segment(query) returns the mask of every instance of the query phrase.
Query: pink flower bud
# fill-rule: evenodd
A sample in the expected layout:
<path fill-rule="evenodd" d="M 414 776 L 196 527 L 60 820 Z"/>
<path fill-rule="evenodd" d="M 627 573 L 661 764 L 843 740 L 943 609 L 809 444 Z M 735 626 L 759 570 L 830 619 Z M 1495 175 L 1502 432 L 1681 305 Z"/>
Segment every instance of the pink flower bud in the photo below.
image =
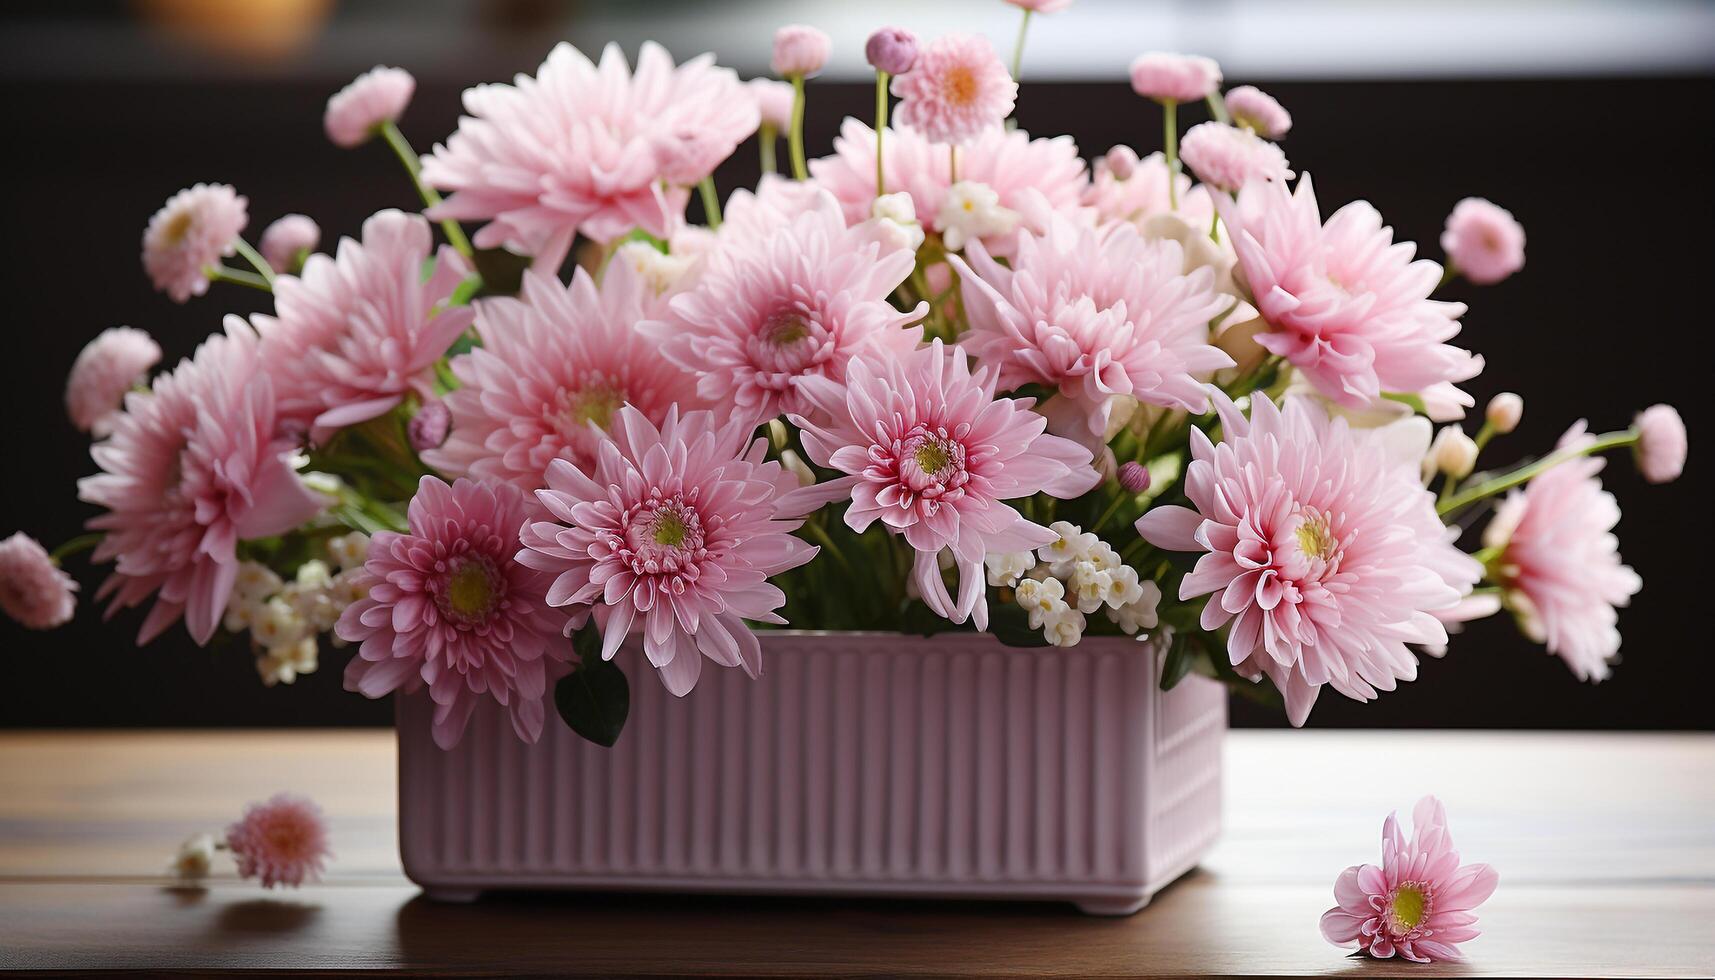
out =
<path fill-rule="evenodd" d="M 271 223 L 265 230 L 260 241 L 260 252 L 276 273 L 292 273 L 297 269 L 305 253 L 312 252 L 319 243 L 320 230 L 316 222 L 302 214 L 288 214 Z"/>
<path fill-rule="evenodd" d="M 1119 468 L 1119 481 L 1122 487 L 1129 493 L 1141 493 L 1149 488 L 1151 481 L 1148 469 L 1137 461 L 1128 461 Z"/>
<path fill-rule="evenodd" d="M 831 39 L 824 31 L 805 25 L 788 25 L 777 30 L 774 38 L 771 67 L 778 76 L 789 78 L 795 76 L 811 77 L 820 72 L 825 65 L 831 49 Z"/>
<path fill-rule="evenodd" d="M 1467 198 L 1460 201 L 1449 215 L 1441 241 L 1442 248 L 1458 271 L 1474 285 L 1488 285 L 1500 282 L 1523 267 L 1525 260 L 1525 231 L 1510 212 L 1482 198 Z"/>
<path fill-rule="evenodd" d="M 1491 399 L 1486 408 L 1486 419 L 1496 433 L 1505 435 L 1515 430 L 1521 420 L 1524 407 L 1522 397 L 1515 393 L 1503 392 Z"/>
<path fill-rule="evenodd" d="M 1131 147 L 1121 144 L 1113 147 L 1102 157 L 1102 162 L 1109 174 L 1116 180 L 1128 180 L 1135 171 L 1139 161 L 1137 154 Z"/>
<path fill-rule="evenodd" d="M 1637 416 L 1634 423 L 1639 433 L 1639 440 L 1636 446 L 1636 457 L 1639 468 L 1646 480 L 1652 483 L 1670 483 L 1682 474 L 1688 453 L 1688 435 L 1682 418 L 1672 406 L 1658 404 L 1648 408 Z"/>
<path fill-rule="evenodd" d="M 1252 86 L 1238 86 L 1225 94 L 1225 103 L 1234 124 L 1247 128 L 1259 135 L 1269 139 L 1280 139 L 1286 135 L 1292 124 L 1292 116 L 1275 98 Z"/>
<path fill-rule="evenodd" d="M 1193 102 L 1205 99 L 1215 91 L 1223 78 L 1218 63 L 1206 57 L 1162 52 L 1148 52 L 1137 57 L 1130 66 L 1130 78 L 1135 92 L 1141 96 L 1162 102 Z"/>
<path fill-rule="evenodd" d="M 873 33 L 866 42 L 865 51 L 868 63 L 879 71 L 892 75 L 902 74 L 910 70 L 917 56 L 918 40 L 913 33 L 903 28 L 890 26 L 879 29 Z"/>
<path fill-rule="evenodd" d="M 1071 6 L 1072 0 L 1005 0 L 1009 4 L 1021 9 L 1034 13 L 1047 14 L 1061 11 Z"/>
<path fill-rule="evenodd" d="M 439 448 L 446 440 L 449 433 L 451 420 L 450 411 L 442 400 L 425 403 L 410 420 L 407 426 L 408 437 L 414 450 L 420 452 Z"/>

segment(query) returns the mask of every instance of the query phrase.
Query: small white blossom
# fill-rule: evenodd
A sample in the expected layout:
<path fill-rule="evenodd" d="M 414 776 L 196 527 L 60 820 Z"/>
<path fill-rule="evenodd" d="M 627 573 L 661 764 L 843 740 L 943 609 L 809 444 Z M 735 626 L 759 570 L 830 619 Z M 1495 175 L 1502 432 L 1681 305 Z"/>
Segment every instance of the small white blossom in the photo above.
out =
<path fill-rule="evenodd" d="M 181 844 L 177 855 L 168 869 L 183 882 L 198 882 L 209 874 L 217 843 L 210 833 L 198 833 L 188 838 Z"/>
<path fill-rule="evenodd" d="M 1001 205 L 999 194 L 987 184 L 971 181 L 960 181 L 951 186 L 935 220 L 941 230 L 944 247 L 949 251 L 960 251 L 969 240 L 1009 234 L 1017 228 L 1021 217 L 1018 213 Z"/>
<path fill-rule="evenodd" d="M 338 497 L 344 485 L 340 478 L 334 475 L 318 471 L 304 472 L 301 477 L 303 483 L 309 488 L 324 495 Z"/>
<path fill-rule="evenodd" d="M 1106 603 L 1113 585 L 1112 571 L 1099 568 L 1091 561 L 1080 561 L 1075 564 L 1068 580 L 1074 600 L 1079 611 L 1086 614 L 1094 612 Z"/>
<path fill-rule="evenodd" d="M 234 583 L 232 596 L 229 605 L 240 599 L 261 600 L 277 592 L 283 583 L 280 577 L 266 566 L 254 561 L 245 561 L 240 564 Z"/>
<path fill-rule="evenodd" d="M 659 296 L 674 288 L 689 269 L 693 261 L 691 257 L 663 253 L 651 243 L 640 241 L 632 241 L 620 246 L 613 255 L 613 261 L 623 262 L 630 266 L 652 293 Z"/>
<path fill-rule="evenodd" d="M 294 642 L 268 648 L 256 659 L 257 668 L 265 686 L 271 687 L 279 683 L 292 684 L 299 675 L 315 672 L 318 665 L 318 646 L 314 636 L 308 636 Z"/>
<path fill-rule="evenodd" d="M 1084 560 L 1095 566 L 1098 570 L 1113 571 L 1123 567 L 1123 562 L 1118 552 L 1105 542 L 1099 541 L 1087 551 Z"/>
<path fill-rule="evenodd" d="M 1476 442 L 1457 425 L 1450 425 L 1442 428 L 1437 432 L 1423 465 L 1426 479 L 1436 471 L 1445 473 L 1457 480 L 1466 477 L 1473 471 L 1479 452 Z"/>
<path fill-rule="evenodd" d="M 355 531 L 329 540 L 327 546 L 330 557 L 340 569 L 349 569 L 359 567 L 366 561 L 369 542 L 369 537 L 362 532 Z"/>
<path fill-rule="evenodd" d="M 327 563 L 320 560 L 309 560 L 298 567 L 295 578 L 296 583 L 301 586 L 318 589 L 326 587 L 331 580 L 332 573 Z"/>
<path fill-rule="evenodd" d="M 1066 607 L 1062 603 L 1062 608 L 1046 618 L 1042 625 L 1045 639 L 1052 645 L 1059 647 L 1069 647 L 1077 644 L 1081 639 L 1086 623 L 1085 615 L 1078 610 Z"/>
<path fill-rule="evenodd" d="M 1057 615 L 1068 608 L 1064 598 L 1064 586 L 1058 579 L 1050 578 L 1039 580 L 1027 578 L 1019 582 L 1015 591 L 1015 598 L 1021 608 L 1027 612 L 1030 627 L 1034 629 L 1041 628 L 1050 617 Z"/>
<path fill-rule="evenodd" d="M 1084 532 L 1076 525 L 1063 521 L 1055 521 L 1048 528 L 1057 534 L 1057 540 L 1037 550 L 1041 561 L 1048 564 L 1050 573 L 1057 578 L 1063 578 L 1070 574 L 1076 562 L 1089 560 L 1091 550 L 1101 543 L 1095 534 Z"/>
<path fill-rule="evenodd" d="M 327 592 L 331 599 L 342 609 L 365 597 L 369 590 L 368 579 L 360 569 L 355 568 L 340 573 L 334 577 Z"/>
<path fill-rule="evenodd" d="M 252 622 L 251 633 L 257 644 L 270 648 L 294 643 L 301 639 L 307 627 L 305 621 L 286 599 L 276 596 L 268 601 Z"/>
<path fill-rule="evenodd" d="M 1141 599 L 1146 593 L 1135 569 L 1130 566 L 1122 565 L 1111 570 L 1111 586 L 1106 602 L 1112 609 L 1121 609 Z"/>
<path fill-rule="evenodd" d="M 909 193 L 896 192 L 876 198 L 871 207 L 871 225 L 877 237 L 892 247 L 915 252 L 923 243 L 925 234 L 916 216 L 914 203 Z"/>
<path fill-rule="evenodd" d="M 1153 580 L 1145 580 L 1138 585 L 1140 594 L 1137 599 L 1117 609 L 1109 608 L 1108 617 L 1128 635 L 1134 635 L 1143 630 L 1153 630 L 1159 624 L 1158 609 L 1161 593 L 1158 585 Z"/>
<path fill-rule="evenodd" d="M 988 585 L 998 587 L 1011 587 L 1036 566 L 1036 557 L 1031 551 L 1011 553 L 994 553 L 985 556 Z"/>
<path fill-rule="evenodd" d="M 815 474 L 799 454 L 790 449 L 784 449 L 780 455 L 780 461 L 783 469 L 797 478 L 801 486 L 810 486 L 816 483 L 817 479 Z"/>

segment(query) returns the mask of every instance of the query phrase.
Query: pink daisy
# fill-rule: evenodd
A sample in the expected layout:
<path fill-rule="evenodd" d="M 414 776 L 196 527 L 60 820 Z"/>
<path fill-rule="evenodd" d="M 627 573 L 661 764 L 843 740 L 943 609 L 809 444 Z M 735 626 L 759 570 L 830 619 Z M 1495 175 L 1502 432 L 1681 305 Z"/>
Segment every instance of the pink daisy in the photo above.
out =
<path fill-rule="evenodd" d="M 899 99 L 896 118 L 901 126 L 916 130 L 932 143 L 964 144 L 990 129 L 998 127 L 1015 106 L 1017 86 L 986 38 L 965 34 L 949 34 L 931 41 L 920 50 L 909 72 L 894 77 L 890 92 Z"/>
<path fill-rule="evenodd" d="M 971 328 L 960 340 L 979 365 L 995 370 L 1002 390 L 1036 382 L 1057 389 L 1064 414 L 1049 412 L 1051 429 L 1094 446 L 1106 442 L 1115 405 L 1125 398 L 1197 412 L 1207 409 L 1207 395 L 1199 379 L 1234 364 L 1231 358 L 1209 344 L 1209 325 L 1231 302 L 1213 289 L 1213 271 L 1204 267 L 1186 276 L 1181 248 L 1176 241 L 1148 241 L 1130 224 L 1115 224 L 1098 231 L 1055 214 L 1046 235 L 1023 235 L 1009 268 L 996 262 L 976 243 L 968 251 L 969 261 L 953 255 L 949 260 L 963 279 L 962 297 Z"/>
<path fill-rule="evenodd" d="M 1292 120 L 1290 113 L 1272 96 L 1252 86 L 1245 85 L 1233 88 L 1226 93 L 1224 98 L 1226 107 L 1234 124 L 1246 128 L 1263 137 L 1277 140 L 1283 137 L 1290 131 Z"/>
<path fill-rule="evenodd" d="M 605 659 L 612 659 L 634 626 L 642 632 L 644 653 L 672 694 L 684 697 L 698 681 L 704 657 L 756 677 L 761 671 L 761 647 L 744 620 L 780 624 L 784 594 L 766 579 L 809 562 L 818 550 L 793 536 L 803 512 L 782 509 L 782 496 L 799 485 L 797 477 L 766 457 L 766 439 L 749 440 L 753 425 L 740 419 L 718 426 L 712 413 L 670 411 L 659 429 L 639 411 L 627 405 L 599 449 L 596 467 L 589 475 L 561 459 L 550 463 L 546 488 L 536 494 L 554 519 L 525 526 L 520 561 L 555 576 L 547 602 L 574 609 L 593 603 Z"/>
<path fill-rule="evenodd" d="M 1688 436 L 1683 419 L 1673 406 L 1658 403 L 1638 414 L 1633 423 L 1639 435 L 1635 455 L 1640 471 L 1648 482 L 1660 484 L 1674 481 L 1681 476 L 1688 456 Z"/>
<path fill-rule="evenodd" d="M 17 532 L 0 542 L 0 610 L 29 629 L 40 630 L 52 629 L 70 621 L 75 612 L 75 593 L 79 590 L 76 581 L 62 571 L 50 555 L 37 541 L 21 532 Z"/>
<path fill-rule="evenodd" d="M 1372 957 L 1387 959 L 1397 955 L 1418 963 L 1462 960 L 1458 944 L 1477 937 L 1475 909 L 1495 891 L 1499 876 L 1486 864 L 1462 865 L 1450 836 L 1443 804 L 1431 795 L 1419 801 L 1413 812 L 1413 838 L 1407 839 L 1400 829 L 1397 814 L 1390 814 L 1384 824 L 1382 865 L 1349 866 L 1338 878 L 1333 889 L 1337 905 L 1322 915 L 1321 930 L 1326 940 L 1340 947 L 1358 947 Z"/>
<path fill-rule="evenodd" d="M 1620 648 L 1617 607 L 1623 607 L 1642 588 L 1642 579 L 1621 560 L 1613 529 L 1621 517 L 1614 495 L 1603 490 L 1597 475 L 1606 463 L 1599 457 L 1579 456 L 1557 464 L 1502 500 L 1484 531 L 1483 545 L 1500 551 L 1489 567 L 1525 634 L 1563 658 L 1580 680 L 1600 681 L 1610 674 L 1609 662 Z M 1574 450 L 1593 441 L 1581 421 L 1560 438 L 1558 450 Z"/>
<path fill-rule="evenodd" d="M 65 399 L 68 415 L 79 430 L 101 437 L 111 430 L 113 418 L 120 411 L 125 393 L 147 380 L 148 372 L 160 361 L 162 353 L 158 344 L 144 331 L 126 326 L 107 329 L 84 347 L 74 362 L 67 381 Z"/>
<path fill-rule="evenodd" d="M 324 115 L 324 128 L 329 139 L 337 146 L 349 148 L 363 144 L 373 137 L 383 124 L 397 121 L 408 105 L 414 93 L 415 78 L 405 69 L 378 66 L 357 77 L 328 100 Z"/>
<path fill-rule="evenodd" d="M 1180 150 L 1182 161 L 1203 183 L 1226 192 L 1235 192 L 1250 181 L 1286 181 L 1292 176 L 1280 147 L 1248 130 L 1210 120 L 1195 126 L 1184 134 Z"/>
<path fill-rule="evenodd" d="M 235 243 L 248 222 L 247 200 L 225 184 L 198 184 L 174 194 L 151 219 L 143 236 L 142 262 L 155 288 L 166 293 L 177 303 L 205 293 L 209 284 L 207 270 L 235 252 Z"/>
<path fill-rule="evenodd" d="M 259 367 L 257 337 L 241 319 L 228 316 L 224 332 L 204 341 L 192 358 L 156 378 L 150 392 L 129 394 L 108 438 L 90 448 L 101 473 L 79 480 L 79 498 L 108 509 L 87 522 L 88 528 L 107 533 L 92 555 L 95 562 L 116 561 L 115 571 L 98 589 L 97 598 L 112 597 L 108 615 L 159 593 L 140 630 L 138 643 L 147 643 L 182 616 L 193 639 L 206 645 L 219 624 L 239 568 L 237 542 L 282 534 L 308 521 L 324 503 L 299 480 L 291 461 L 294 442 L 278 434 L 273 382 Z"/>
<path fill-rule="evenodd" d="M 1087 185 L 1084 163 L 1070 137 L 1032 140 L 1026 132 L 992 127 L 958 149 L 958 175 L 961 181 L 983 184 L 998 193 L 1001 207 L 1017 211 L 1028 210 L 1032 192 L 1040 192 L 1051 210 L 1076 210 Z M 910 193 L 917 218 L 927 232 L 939 233 L 936 217 L 942 211 L 952 184 L 946 147 L 937 145 L 910 128 L 889 128 L 882 143 L 888 190 Z M 834 155 L 810 161 L 809 168 L 818 183 L 839 199 L 848 223 L 856 224 L 868 219 L 876 196 L 875 131 L 861 122 L 848 117 L 834 143 Z M 994 256 L 1010 255 L 1018 237 L 1016 231 L 984 238 L 983 245 Z"/>
<path fill-rule="evenodd" d="M 299 269 L 302 263 L 316 248 L 320 241 L 320 228 L 314 220 L 302 214 L 288 214 L 274 221 L 265 229 L 259 244 L 259 250 L 265 260 L 276 273 L 292 273 Z"/>
<path fill-rule="evenodd" d="M 1448 217 L 1440 243 L 1451 264 L 1474 285 L 1489 285 L 1502 281 L 1521 269 L 1525 262 L 1525 231 L 1510 212 L 1482 198 L 1465 198 L 1458 203 Z"/>
<path fill-rule="evenodd" d="M 1158 101 L 1187 102 L 1201 101 L 1214 93 L 1222 80 L 1221 68 L 1214 60 L 1201 56 L 1162 52 L 1147 52 L 1134 59 L 1129 70 L 1132 87 L 1138 95 Z"/>
<path fill-rule="evenodd" d="M 634 75 L 616 44 L 605 48 L 599 67 L 567 43 L 558 44 L 533 78 L 520 75 L 514 85 L 490 84 L 466 90 L 460 129 L 423 161 L 423 179 L 453 195 L 430 215 L 436 219 L 493 220 L 476 234 L 474 244 L 483 248 L 505 246 L 532 256 L 546 270 L 558 270 L 577 232 L 604 244 L 636 227 L 665 238 L 680 219 L 688 196 L 682 186 L 663 187 L 653 148 L 658 137 L 694 130 L 722 152 L 708 154 L 717 163 L 759 127 L 758 105 L 730 70 L 714 67 L 712 55 L 704 55 L 675 67 L 668 52 L 648 41 L 641 47 Z"/>
<path fill-rule="evenodd" d="M 658 425 L 675 403 L 687 410 L 697 405 L 696 379 L 661 357 L 657 344 L 643 336 L 635 326 L 654 309 L 646 285 L 627 262 L 610 262 L 599 288 L 583 269 L 576 270 L 570 287 L 535 271 L 526 274 L 520 299 L 500 298 L 480 301 L 477 328 L 484 344 L 453 359 L 452 369 L 463 385 L 447 395 L 444 402 L 451 416 L 450 434 L 439 448 L 422 453 L 423 460 L 443 473 L 507 482 L 528 493 L 545 486 L 544 473 L 552 459 L 565 459 L 587 472 L 593 468 L 602 431 L 611 429 L 620 406 L 630 404 Z"/>
<path fill-rule="evenodd" d="M 1458 552 L 1434 511 L 1434 496 L 1419 483 L 1419 463 L 1428 446 L 1428 424 L 1355 431 L 1304 398 L 1288 398 L 1281 409 L 1262 394 L 1252 395 L 1252 416 L 1247 420 L 1225 395 L 1210 389 L 1224 431 L 1218 448 L 1197 428 L 1191 430 L 1192 461 L 1185 472 L 1185 492 L 1193 507 L 1155 506 L 1136 523 L 1139 533 L 1150 543 L 1167 550 L 1204 553 L 1179 585 L 1181 600 L 1209 595 L 1200 624 L 1208 632 L 1228 626 L 1228 658 L 1241 673 L 1254 678 L 1266 674 L 1283 693 L 1291 723 L 1302 726 L 1323 684 L 1361 702 L 1416 676 L 1416 660 L 1406 644 L 1443 644 L 1447 634 L 1434 612 L 1454 607 L 1482 573 L 1476 562 Z"/>
<path fill-rule="evenodd" d="M 1003 501 L 1043 492 L 1067 500 L 1090 490 L 1099 480 L 1088 448 L 1045 432 L 1046 419 L 1031 410 L 1032 399 L 997 398 L 994 371 L 971 372 L 965 352 L 935 340 L 928 346 L 893 357 L 852 361 L 844 387 L 825 377 L 806 381 L 801 388 L 814 412 L 791 417 L 801 429 L 805 452 L 817 464 L 847 475 L 797 491 L 789 501 L 792 506 L 811 509 L 825 503 L 850 499 L 844 520 L 860 534 L 878 519 L 915 549 L 914 583 L 933 612 L 961 624 L 969 617 L 979 629 L 987 628 L 984 555 L 1033 549 L 1057 539 L 1056 532 L 1029 521 Z M 956 602 L 944 583 L 937 559 L 944 548 L 951 551 L 961 578 Z"/>
<path fill-rule="evenodd" d="M 397 690 L 416 691 L 426 684 L 436 707 L 432 728 L 436 744 L 448 750 L 459 742 L 471 715 L 485 695 L 508 709 L 517 737 L 534 744 L 539 738 L 545 721 L 544 694 L 571 653 L 560 629 L 566 619 L 545 602 L 551 577 L 518 560 L 519 531 L 528 516 L 523 492 L 508 484 L 457 480 L 451 485 L 425 475 L 409 505 L 407 533 L 380 532 L 371 539 L 363 579 L 368 595 L 346 608 L 335 628 L 340 639 L 361 644 L 345 673 L 345 688 L 375 699 Z"/>
<path fill-rule="evenodd" d="M 422 272 L 434 246 L 429 225 L 421 216 L 385 209 L 364 221 L 362 242 L 343 238 L 335 256 L 311 255 L 299 277 L 281 276 L 275 282 L 276 315 L 252 318 L 263 337 L 263 354 L 278 382 L 281 415 L 311 426 L 311 440 L 320 443 L 335 430 L 381 416 L 400 404 L 408 392 L 430 393 L 433 365 L 471 324 L 476 313 L 469 306 L 447 307 L 446 301 L 470 272 L 470 265 L 450 247 L 441 247 L 426 280 Z"/>
<path fill-rule="evenodd" d="M 1477 375 L 1483 359 L 1444 342 L 1457 335 L 1464 305 L 1428 299 L 1441 277 L 1441 267 L 1430 260 L 1412 261 L 1413 247 L 1395 243 L 1376 210 L 1364 201 L 1348 204 L 1322 224 L 1310 177 L 1305 174 L 1293 193 L 1280 181 L 1251 181 L 1240 192 L 1236 202 L 1217 198 L 1221 215 L 1230 229 L 1241 272 L 1258 310 L 1270 328 L 1256 339 L 1267 351 L 1284 357 L 1327 397 L 1348 408 L 1362 408 L 1378 400 L 1384 392 L 1416 394 L 1449 410 L 1433 413 L 1455 417 L 1475 402 L 1454 384 Z"/>
<path fill-rule="evenodd" d="M 645 322 L 638 328 L 658 344 L 662 356 L 698 376 L 697 393 L 708 402 L 732 406 L 733 413 L 753 423 L 805 408 L 798 386 L 811 376 L 843 381 L 847 362 L 863 351 L 908 351 L 920 341 L 921 329 L 911 325 L 928 311 L 925 303 L 908 315 L 897 312 L 887 298 L 913 271 L 915 256 L 900 249 L 881 254 L 877 243 L 864 241 L 861 229 L 848 229 L 837 201 L 823 192 L 814 208 L 797 215 L 769 235 L 744 239 L 723 250 L 692 288 L 672 298 L 665 318 Z"/>
<path fill-rule="evenodd" d="M 280 885 L 295 887 L 318 878 L 331 854 L 326 824 L 321 809 L 307 798 L 281 792 L 266 801 L 248 805 L 241 819 L 227 828 L 225 842 L 237 861 L 240 877 L 258 878 L 264 887 L 271 888 Z"/>

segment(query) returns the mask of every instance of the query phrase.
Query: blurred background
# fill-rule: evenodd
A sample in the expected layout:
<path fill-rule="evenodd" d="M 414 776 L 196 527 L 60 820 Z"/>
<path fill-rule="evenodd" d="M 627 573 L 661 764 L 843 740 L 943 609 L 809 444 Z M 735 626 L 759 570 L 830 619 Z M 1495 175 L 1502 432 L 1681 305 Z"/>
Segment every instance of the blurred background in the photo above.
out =
<path fill-rule="evenodd" d="M 1284 147 L 1296 170 L 1313 172 L 1324 211 L 1362 196 L 1432 259 L 1444 215 L 1461 196 L 1485 196 L 1514 211 L 1529 233 L 1525 271 L 1495 288 L 1451 287 L 1448 296 L 1471 302 L 1460 341 L 1487 357 L 1487 371 L 1468 386 L 1480 403 L 1503 388 L 1525 395 L 1525 423 L 1491 452 L 1542 450 L 1580 416 L 1598 430 L 1617 428 L 1653 401 L 1675 402 L 1699 442 L 1712 424 L 1705 397 L 1710 270 L 1715 267 L 1715 3 L 1657 0 L 1444 0 L 1434 3 L 1076 0 L 1067 12 L 1033 18 L 1018 114 L 1026 130 L 1074 135 L 1088 159 L 1123 141 L 1146 153 L 1160 146 L 1159 113 L 1129 92 L 1125 65 L 1141 50 L 1185 50 L 1218 58 L 1230 84 L 1254 83 L 1280 98 L 1296 119 Z M 531 71 L 559 39 L 592 53 L 611 40 L 633 55 L 644 38 L 661 40 L 680 60 L 708 49 L 746 77 L 766 73 L 772 30 L 787 22 L 816 23 L 836 38 L 832 68 L 810 88 L 809 153 L 826 154 L 841 117 L 873 112 L 873 88 L 860 48 L 872 28 L 893 22 L 927 37 L 953 30 L 980 32 L 1009 54 L 1019 12 L 998 0 L 744 0 L 557 2 L 550 0 L 62 0 L 0 8 L 0 81 L 10 121 L 4 154 L 8 381 L 0 390 L 0 537 L 20 527 L 52 546 L 76 534 L 92 511 L 75 500 L 74 479 L 91 471 L 86 442 L 61 411 L 63 377 L 80 347 L 104 327 L 127 323 L 153 332 L 174 362 L 230 314 L 262 309 L 251 292 L 224 286 L 183 307 L 152 291 L 137 259 L 146 220 L 173 191 L 197 181 L 231 182 L 250 199 L 251 238 L 281 213 L 305 212 L 322 224 L 324 249 L 380 207 L 418 205 L 396 162 L 380 144 L 342 152 L 324 139 L 320 121 L 326 96 L 376 63 L 407 67 L 420 83 L 401 127 L 422 152 L 455 129 L 462 88 Z M 1622 457 L 1604 475 L 1623 506 L 1622 552 L 1646 586 L 1621 619 L 1623 661 L 1608 682 L 1587 686 L 1499 618 L 1475 625 L 1444 660 L 1425 660 L 1419 680 L 1367 707 L 1328 694 L 1310 720 L 1317 727 L 1715 728 L 1706 695 L 1710 640 L 1693 614 L 1705 600 L 1700 560 L 1711 541 L 1704 451 L 1695 448 L 1682 481 L 1647 488 Z M 0 618 L 0 727 L 389 724 L 392 708 L 340 690 L 345 653 L 324 648 L 321 669 L 289 686 L 263 688 L 243 647 L 197 649 L 178 628 L 141 651 L 131 641 L 142 615 L 135 609 L 104 625 L 88 597 L 101 577 L 73 558 L 86 598 L 71 626 L 40 635 Z M 716 176 L 723 193 L 756 179 L 755 144 L 747 142 Z M 1285 719 L 1235 701 L 1235 725 L 1282 725 Z"/>

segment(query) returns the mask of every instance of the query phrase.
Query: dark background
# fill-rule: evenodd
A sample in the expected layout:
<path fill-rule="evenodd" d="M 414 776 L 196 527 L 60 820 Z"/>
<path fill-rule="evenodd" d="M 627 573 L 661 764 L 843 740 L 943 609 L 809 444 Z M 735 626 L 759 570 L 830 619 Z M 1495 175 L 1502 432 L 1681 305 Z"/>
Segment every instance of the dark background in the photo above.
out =
<path fill-rule="evenodd" d="M 556 4 L 496 4 L 479 52 L 412 64 L 379 45 L 354 66 L 250 52 L 212 56 L 204 46 L 132 26 L 138 6 L 70 3 L 45 14 L 0 12 L 0 78 L 9 119 L 4 178 L 7 383 L 0 387 L 0 537 L 19 527 L 52 546 L 77 533 L 91 509 L 76 501 L 74 479 L 91 471 L 86 442 L 62 413 L 63 376 L 80 347 L 107 325 L 147 328 L 175 362 L 230 314 L 263 310 L 267 297 L 223 285 L 183 307 L 152 291 L 137 258 L 146 220 L 173 191 L 197 181 L 229 181 L 250 199 L 252 242 L 271 219 L 297 210 L 322 224 L 324 249 L 382 206 L 415 207 L 414 193 L 382 145 L 344 152 L 325 141 L 320 120 L 326 97 L 368 63 L 403 63 L 421 82 L 402 127 L 421 151 L 455 129 L 461 88 L 534 68 L 555 38 L 536 18 Z M 1631 71 L 1534 77 L 1400 78 L 1228 77 L 1274 93 L 1295 115 L 1285 149 L 1296 170 L 1313 172 L 1324 213 L 1357 197 L 1372 201 L 1402 237 L 1436 259 L 1442 218 L 1461 196 L 1483 195 L 1511 209 L 1529 232 L 1526 270 L 1496 288 L 1453 286 L 1447 296 L 1472 303 L 1459 342 L 1485 355 L 1488 369 L 1468 386 L 1481 403 L 1500 389 L 1522 392 L 1527 408 L 1520 431 L 1495 443 L 1493 459 L 1543 450 L 1577 417 L 1599 431 L 1625 426 L 1634 411 L 1659 400 L 1678 405 L 1697 443 L 1708 429 L 1708 292 L 1715 277 L 1713 74 L 1652 66 L 1646 57 Z M 1604 474 L 1623 507 L 1622 552 L 1647 583 L 1621 620 L 1624 659 L 1608 682 L 1580 685 L 1560 661 L 1522 639 L 1504 616 L 1474 625 L 1444 660 L 1425 659 L 1419 680 L 1367 707 L 1328 693 L 1313 712 L 1311 726 L 1539 728 L 1715 728 L 1704 690 L 1710 676 L 1704 560 L 1711 540 L 1704 456 L 1694 447 L 1684 479 L 1665 487 L 1645 486 L 1622 456 Z M 75 623 L 52 633 L 31 633 L 0 619 L 0 726 L 388 724 L 391 707 L 340 690 L 345 653 L 323 645 L 321 670 L 288 687 L 262 688 L 246 648 L 197 649 L 178 628 L 141 651 L 132 644 L 141 609 L 104 624 L 89 597 L 101 577 L 73 558 L 85 594 Z M 1072 133 L 1089 159 L 1119 141 L 1146 151 L 1159 147 L 1159 117 L 1121 82 L 1031 83 L 1027 69 L 1018 117 L 1034 133 Z M 873 112 L 870 84 L 832 79 L 812 85 L 808 152 L 825 154 L 841 117 Z M 755 179 L 755 144 L 747 142 L 716 177 L 723 192 Z M 756 49 L 730 62 L 755 75 L 768 32 L 784 16 L 758 24 Z M 1284 719 L 1235 701 L 1235 723 L 1280 725 Z M 983 30 L 1010 39 L 1011 7 Z M 681 58 L 697 46 L 695 38 L 673 46 Z"/>

